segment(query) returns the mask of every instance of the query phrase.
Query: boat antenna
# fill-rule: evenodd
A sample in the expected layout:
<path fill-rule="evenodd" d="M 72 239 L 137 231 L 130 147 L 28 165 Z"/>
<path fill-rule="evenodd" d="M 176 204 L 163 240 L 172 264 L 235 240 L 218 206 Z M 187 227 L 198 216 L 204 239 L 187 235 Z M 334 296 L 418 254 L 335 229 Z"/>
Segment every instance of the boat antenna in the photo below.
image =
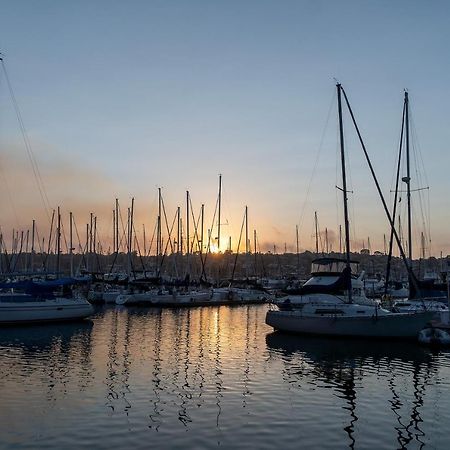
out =
<path fill-rule="evenodd" d="M 348 287 L 347 285 L 349 302 L 352 303 L 351 271 L 350 260 L 350 243 L 349 228 L 347 187 L 346 172 L 343 127 L 342 112 L 341 91 L 343 90 L 340 83 L 336 83 L 337 90 L 338 106 L 339 129 L 340 141 L 341 164 L 343 185 L 341 191 L 343 192 L 344 214 L 345 243 L 346 245 L 346 270 L 348 273 Z"/>

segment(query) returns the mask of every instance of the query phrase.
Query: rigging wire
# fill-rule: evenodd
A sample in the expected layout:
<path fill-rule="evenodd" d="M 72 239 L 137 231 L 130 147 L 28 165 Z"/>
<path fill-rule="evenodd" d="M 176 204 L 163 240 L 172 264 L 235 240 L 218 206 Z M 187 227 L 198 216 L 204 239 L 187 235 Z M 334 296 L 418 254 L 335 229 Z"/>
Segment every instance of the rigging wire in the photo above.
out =
<path fill-rule="evenodd" d="M 19 125 L 29 160 L 31 165 L 35 180 L 48 220 L 50 221 L 50 213 L 51 207 L 43 180 L 28 136 L 20 110 L 19 106 L 14 93 L 2 55 L 0 53 L 0 60 L 8 88 Z"/>
<path fill-rule="evenodd" d="M 413 139 L 413 155 L 415 166 L 415 172 L 417 179 L 418 192 L 420 212 L 420 216 L 421 224 L 426 241 L 430 243 L 429 253 L 431 257 L 431 226 L 430 203 L 430 190 L 421 148 L 413 118 L 411 118 L 411 132 Z M 427 191 L 427 198 L 425 198 L 425 191 Z"/>
<path fill-rule="evenodd" d="M 299 230 L 302 229 L 305 216 L 306 208 L 309 198 L 312 186 L 312 183 L 315 176 L 322 151 L 324 144 L 325 137 L 334 104 L 335 103 L 336 93 L 334 92 L 331 100 L 322 134 L 320 141 L 313 168 L 313 170 L 309 179 L 305 196 L 301 209 L 299 221 Z"/>

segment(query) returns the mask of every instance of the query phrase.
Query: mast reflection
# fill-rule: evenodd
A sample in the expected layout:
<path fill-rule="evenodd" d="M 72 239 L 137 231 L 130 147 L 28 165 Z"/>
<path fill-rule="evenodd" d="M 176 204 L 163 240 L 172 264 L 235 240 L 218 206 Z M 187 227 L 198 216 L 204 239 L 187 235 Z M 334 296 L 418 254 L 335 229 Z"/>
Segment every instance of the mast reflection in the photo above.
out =
<path fill-rule="evenodd" d="M 364 368 L 366 364 L 378 371 L 387 369 L 390 373 L 388 384 L 392 397 L 389 402 L 392 411 L 396 417 L 398 425 L 394 427 L 396 431 L 399 448 L 405 448 L 414 440 L 418 443 L 420 449 L 424 444 L 421 438 L 425 435 L 420 427 L 423 421 L 420 414 L 426 387 L 432 377 L 437 371 L 431 353 L 416 345 L 408 343 L 360 341 L 343 339 L 333 340 L 322 338 L 296 336 L 276 332 L 266 335 L 266 344 L 269 350 L 282 354 L 285 367 L 283 377 L 286 382 L 292 383 L 293 379 L 300 381 L 304 378 L 313 377 L 313 383 L 318 385 L 322 381 L 328 382 L 338 393 L 338 397 L 343 399 L 347 404 L 341 407 L 348 412 L 348 423 L 343 427 L 348 439 L 348 448 L 356 448 L 355 426 L 358 420 L 357 411 L 357 392 L 364 387 L 361 383 L 364 377 Z M 398 365 L 392 362 L 404 362 L 413 366 L 413 407 L 408 414 L 402 413 L 403 404 L 396 390 L 397 386 L 396 378 L 403 380 L 404 374 L 398 372 Z M 294 357 L 295 359 L 295 369 L 291 370 Z M 300 366 L 296 363 L 299 357 L 302 362 Z"/>

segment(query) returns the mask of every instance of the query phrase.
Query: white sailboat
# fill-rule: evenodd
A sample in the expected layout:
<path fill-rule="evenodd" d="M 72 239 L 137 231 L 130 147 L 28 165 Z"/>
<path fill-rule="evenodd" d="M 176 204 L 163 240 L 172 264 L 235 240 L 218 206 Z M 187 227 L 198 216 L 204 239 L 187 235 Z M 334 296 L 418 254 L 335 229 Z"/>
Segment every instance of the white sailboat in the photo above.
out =
<path fill-rule="evenodd" d="M 47 322 L 78 320 L 88 317 L 93 314 L 94 310 L 92 306 L 86 299 L 81 296 L 67 297 L 60 295 L 54 295 L 49 292 L 48 288 L 55 288 L 69 285 L 70 280 L 66 280 L 62 282 L 55 280 L 50 282 L 34 282 L 30 281 L 19 283 L 3 283 L 0 287 L 3 290 L 0 293 L 0 325 L 4 325 Z"/>
<path fill-rule="evenodd" d="M 313 276 L 311 282 L 311 292 L 303 295 L 297 302 L 297 307 L 290 310 L 271 310 L 267 312 L 266 323 L 277 330 L 296 333 L 332 336 L 342 336 L 380 338 L 417 338 L 418 334 L 432 317 L 433 313 L 427 311 L 408 313 L 394 313 L 383 308 L 375 302 L 366 302 L 364 292 L 354 294 L 352 283 L 350 251 L 350 243 L 346 178 L 341 97 L 344 92 L 342 87 L 338 82 L 337 89 L 342 178 L 343 184 L 342 188 L 344 204 L 345 245 L 346 255 L 345 260 L 339 261 L 329 261 L 330 265 L 341 263 L 344 267 L 341 271 L 325 277 Z M 364 298 L 363 305 L 357 302 Z"/>

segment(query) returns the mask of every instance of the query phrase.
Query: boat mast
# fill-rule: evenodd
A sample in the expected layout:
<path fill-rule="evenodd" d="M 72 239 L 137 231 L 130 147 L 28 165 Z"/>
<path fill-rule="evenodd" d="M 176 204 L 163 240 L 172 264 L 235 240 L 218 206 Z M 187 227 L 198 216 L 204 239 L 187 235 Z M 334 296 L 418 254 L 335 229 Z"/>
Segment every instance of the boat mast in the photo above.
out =
<path fill-rule="evenodd" d="M 410 157 L 409 134 L 409 102 L 408 93 L 406 90 L 405 95 L 405 118 L 406 140 L 406 148 L 407 176 L 402 179 L 407 185 L 407 198 L 408 220 L 408 256 L 411 265 L 412 263 L 412 225 L 411 202 L 411 192 L 410 183 L 411 179 L 410 172 Z"/>
<path fill-rule="evenodd" d="M 177 246 L 176 248 L 177 252 L 175 253 L 179 254 L 180 252 L 180 235 L 181 230 L 180 223 L 181 218 L 180 215 L 180 207 L 177 207 Z"/>
<path fill-rule="evenodd" d="M 146 233 L 145 224 L 141 225 L 143 226 L 143 247 L 144 255 L 147 256 L 146 239 Z"/>
<path fill-rule="evenodd" d="M 218 252 L 220 252 L 220 237 L 221 217 L 221 201 L 222 181 L 222 176 L 223 175 L 219 174 L 219 184 L 218 203 L 218 233 L 217 242 Z"/>
<path fill-rule="evenodd" d="M 89 238 L 89 255 L 91 255 L 93 251 L 93 214 L 91 211 L 90 215 L 90 219 Z"/>
<path fill-rule="evenodd" d="M 132 262 L 133 240 L 134 213 L 134 196 L 131 201 L 131 208 L 129 208 L 129 216 L 128 243 L 128 277 L 130 277 L 132 269 L 134 273 Z"/>
<path fill-rule="evenodd" d="M 158 207 L 157 228 L 157 235 L 156 264 L 158 272 L 158 277 L 160 270 L 159 263 L 162 245 L 161 244 L 161 206 L 162 208 L 161 201 L 161 189 L 159 186 L 158 191 Z"/>
<path fill-rule="evenodd" d="M 200 251 L 200 255 L 204 254 L 203 253 L 204 237 L 204 204 L 202 204 L 201 207 L 201 232 L 200 236 L 201 242 Z"/>
<path fill-rule="evenodd" d="M 246 242 L 245 249 L 246 254 L 250 253 L 249 252 L 249 247 L 248 228 L 248 208 L 249 207 L 245 206 L 245 230 Z"/>
<path fill-rule="evenodd" d="M 29 230 L 28 228 L 26 235 L 26 244 L 25 253 L 26 257 L 25 262 L 25 271 L 28 271 L 29 269 L 29 251 L 28 253 L 29 247 Z"/>
<path fill-rule="evenodd" d="M 341 92 L 341 84 L 338 83 L 336 86 L 337 90 L 338 102 L 339 130 L 340 140 L 341 162 L 343 187 L 342 185 L 344 208 L 344 226 L 345 234 L 346 256 L 346 266 L 349 271 L 351 270 L 350 263 L 350 241 L 349 230 L 348 207 L 346 171 L 344 145 L 343 124 L 342 115 Z M 351 304 L 352 302 L 351 276 L 349 279 L 348 293 L 349 301 Z"/>
<path fill-rule="evenodd" d="M 344 95 L 347 107 L 352 119 L 353 124 L 358 135 L 359 140 L 367 162 L 373 179 L 375 183 L 379 196 L 382 202 L 385 213 L 392 229 L 403 261 L 408 272 L 410 280 L 416 289 L 418 290 L 417 280 L 412 271 L 410 262 L 407 258 L 402 246 L 400 238 L 395 228 L 394 219 L 391 215 L 388 208 L 372 165 L 360 132 L 358 127 L 352 110 L 345 92 L 341 86 L 341 89 Z"/>
<path fill-rule="evenodd" d="M 189 191 L 186 191 L 186 257 L 187 275 L 189 275 L 190 269 L 190 231 L 189 226 L 190 222 L 189 213 L 189 202 L 190 198 L 189 195 Z"/>
<path fill-rule="evenodd" d="M 30 263 L 31 267 L 31 272 L 35 271 L 34 270 L 34 263 L 35 245 L 35 231 L 36 227 L 35 223 L 35 219 L 33 219 L 32 222 L 32 234 L 31 253 L 31 259 Z M 0 249 L 1 251 L 1 247 Z"/>
<path fill-rule="evenodd" d="M 61 237 L 61 219 L 60 208 L 58 205 L 57 212 L 58 216 L 57 220 L 57 261 L 56 268 L 57 276 L 59 276 L 60 268 L 60 257 L 61 247 L 60 243 Z"/>
<path fill-rule="evenodd" d="M 73 267 L 73 218 L 73 214 L 71 211 L 69 214 L 69 243 L 70 247 L 69 251 L 70 255 L 70 276 L 72 277 L 74 276 Z"/>
<path fill-rule="evenodd" d="M 315 239 L 316 255 L 318 255 L 319 251 L 318 233 L 318 224 L 317 211 L 315 211 Z"/>
<path fill-rule="evenodd" d="M 93 238 L 93 252 L 96 257 L 97 254 L 97 216 L 94 216 L 94 221 Z"/>
<path fill-rule="evenodd" d="M 127 245 L 126 243 L 127 250 L 127 274 L 128 280 L 130 277 L 131 270 L 130 263 L 130 251 L 131 253 L 130 246 L 130 224 L 131 220 L 130 211 L 130 207 L 128 207 L 127 210 Z"/>
<path fill-rule="evenodd" d="M 257 232 L 255 228 L 254 233 L 254 256 L 255 274 L 255 280 L 257 277 Z"/>
<path fill-rule="evenodd" d="M 119 252 L 119 201 L 117 197 L 115 200 L 115 242 L 116 242 L 115 247 L 117 256 Z"/>

